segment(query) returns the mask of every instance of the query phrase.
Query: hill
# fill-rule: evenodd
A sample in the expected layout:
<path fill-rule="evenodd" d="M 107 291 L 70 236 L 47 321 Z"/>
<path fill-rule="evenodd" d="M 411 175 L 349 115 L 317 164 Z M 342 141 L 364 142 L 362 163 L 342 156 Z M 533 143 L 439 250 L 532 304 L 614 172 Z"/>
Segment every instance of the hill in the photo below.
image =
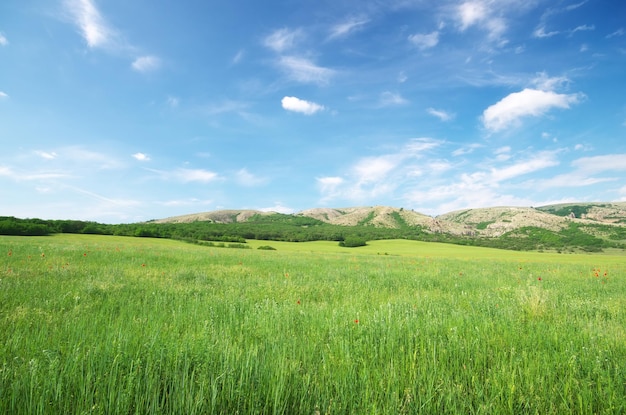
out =
<path fill-rule="evenodd" d="M 574 250 L 601 251 L 608 248 L 626 249 L 626 203 L 585 203 L 552 205 L 539 207 L 497 207 L 460 210 L 433 217 L 410 210 L 385 206 L 311 209 L 292 214 L 251 210 L 221 210 L 173 217 L 141 223 L 113 225 L 67 220 L 18 219 L 10 217 L 0 217 L 0 235 L 44 235 L 56 233 L 82 233 L 181 239 L 198 243 L 212 241 L 243 243 L 250 239 L 299 242 L 323 240 L 364 244 L 368 241 L 391 239 L 404 239 L 430 241 L 520 250 L 545 250 L 570 251 Z"/>

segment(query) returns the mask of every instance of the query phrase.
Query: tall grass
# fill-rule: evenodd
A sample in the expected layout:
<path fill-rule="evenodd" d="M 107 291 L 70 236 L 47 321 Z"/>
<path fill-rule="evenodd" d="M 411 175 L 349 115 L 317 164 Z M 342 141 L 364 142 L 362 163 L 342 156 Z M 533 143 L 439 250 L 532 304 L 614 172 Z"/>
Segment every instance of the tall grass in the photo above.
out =
<path fill-rule="evenodd" d="M 269 251 L 210 248 L 159 240 L 67 235 L 45 238 L 0 238 L 0 413 L 21 414 L 270 413 L 274 414 L 411 413 L 624 413 L 626 409 L 626 264 L 621 258 L 596 256 L 537 256 L 504 256 L 500 259 L 471 259 L 482 255 L 462 255 L 467 250 L 449 251 L 466 259 L 430 255 L 425 244 L 413 256 L 360 255 L 361 248 L 334 253 Z"/>

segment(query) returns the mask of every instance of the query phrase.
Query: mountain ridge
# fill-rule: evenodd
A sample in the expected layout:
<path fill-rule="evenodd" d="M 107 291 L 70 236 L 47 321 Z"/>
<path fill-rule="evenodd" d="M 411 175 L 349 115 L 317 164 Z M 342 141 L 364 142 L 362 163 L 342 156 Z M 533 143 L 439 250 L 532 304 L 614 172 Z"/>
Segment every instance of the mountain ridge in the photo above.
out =
<path fill-rule="evenodd" d="M 187 223 L 201 221 L 216 223 L 240 223 L 249 221 L 262 216 L 280 215 L 311 218 L 329 224 L 344 226 L 371 226 L 385 228 L 419 227 L 432 233 L 443 233 L 460 236 L 497 237 L 517 229 L 528 227 L 537 227 L 556 232 L 566 228 L 572 223 L 583 225 L 597 224 L 622 227 L 626 226 L 626 202 L 574 202 L 532 207 L 523 207 L 507 206 L 465 209 L 450 212 L 435 216 L 429 216 L 413 210 L 388 206 L 369 206 L 338 208 L 312 208 L 289 214 L 249 209 L 234 209 L 220 210 L 177 216 L 151 221 L 155 223 Z"/>

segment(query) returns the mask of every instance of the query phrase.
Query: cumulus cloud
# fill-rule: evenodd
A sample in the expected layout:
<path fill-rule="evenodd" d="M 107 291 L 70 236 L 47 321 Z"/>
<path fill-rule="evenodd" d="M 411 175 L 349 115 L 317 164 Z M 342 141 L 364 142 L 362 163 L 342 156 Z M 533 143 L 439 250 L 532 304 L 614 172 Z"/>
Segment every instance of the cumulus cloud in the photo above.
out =
<path fill-rule="evenodd" d="M 139 161 L 149 161 L 150 159 L 150 158 L 147 154 L 139 152 L 134 154 L 133 153 L 132 157 Z"/>
<path fill-rule="evenodd" d="M 428 34 L 414 34 L 409 36 L 408 39 L 409 41 L 421 50 L 429 49 L 437 45 L 439 41 L 439 31 L 435 31 Z"/>
<path fill-rule="evenodd" d="M 290 111 L 297 112 L 307 115 L 312 115 L 316 113 L 325 109 L 325 107 L 316 103 L 300 99 L 296 97 L 288 96 L 284 96 L 281 101 L 282 107 L 286 110 Z"/>
<path fill-rule="evenodd" d="M 137 58 L 132 62 L 131 66 L 135 71 L 142 72 L 147 72 L 155 70 L 159 68 L 161 63 L 159 58 L 152 56 L 142 56 Z"/>
<path fill-rule="evenodd" d="M 317 65 L 308 59 L 306 58 L 291 56 L 284 56 L 279 59 L 278 64 L 289 77 L 294 80 L 299 82 L 306 83 L 327 84 L 332 76 L 336 73 L 334 70 Z"/>
<path fill-rule="evenodd" d="M 332 39 L 346 36 L 353 32 L 357 31 L 365 25 L 371 21 L 366 17 L 352 17 L 347 20 L 337 24 L 332 27 L 329 39 Z"/>
<path fill-rule="evenodd" d="M 301 29 L 295 29 L 283 28 L 274 31 L 263 40 L 263 44 L 276 52 L 281 53 L 285 51 L 293 48 L 298 40 L 303 37 L 303 33 Z"/>
<path fill-rule="evenodd" d="M 442 121 L 449 121 L 453 119 L 454 115 L 443 110 L 439 110 L 432 108 L 428 108 L 427 110 L 428 114 L 438 118 Z"/>
<path fill-rule="evenodd" d="M 482 120 L 485 128 L 494 132 L 500 131 L 518 124 L 521 118 L 532 116 L 537 117 L 543 115 L 553 108 L 569 109 L 570 105 L 578 103 L 582 99 L 582 94 L 559 94 L 552 91 L 546 91 L 527 88 L 519 92 L 512 93 L 493 105 L 487 108 L 483 113 Z"/>

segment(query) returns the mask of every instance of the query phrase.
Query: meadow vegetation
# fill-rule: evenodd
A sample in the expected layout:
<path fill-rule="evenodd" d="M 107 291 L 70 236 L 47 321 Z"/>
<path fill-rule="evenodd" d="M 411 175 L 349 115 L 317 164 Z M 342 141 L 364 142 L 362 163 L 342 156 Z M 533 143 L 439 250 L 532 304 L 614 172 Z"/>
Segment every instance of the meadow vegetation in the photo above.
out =
<path fill-rule="evenodd" d="M 65 234 L 47 237 L 0 237 L 0 413 L 15 414 L 197 414 L 272 413 L 276 414 L 499 413 L 583 413 L 610 414 L 626 412 L 626 265 L 622 256 L 526 253 L 410 241 L 374 241 L 363 247 L 344 249 L 329 241 L 301 243 L 248 241 L 252 249 L 224 249 L 160 239 Z"/>

